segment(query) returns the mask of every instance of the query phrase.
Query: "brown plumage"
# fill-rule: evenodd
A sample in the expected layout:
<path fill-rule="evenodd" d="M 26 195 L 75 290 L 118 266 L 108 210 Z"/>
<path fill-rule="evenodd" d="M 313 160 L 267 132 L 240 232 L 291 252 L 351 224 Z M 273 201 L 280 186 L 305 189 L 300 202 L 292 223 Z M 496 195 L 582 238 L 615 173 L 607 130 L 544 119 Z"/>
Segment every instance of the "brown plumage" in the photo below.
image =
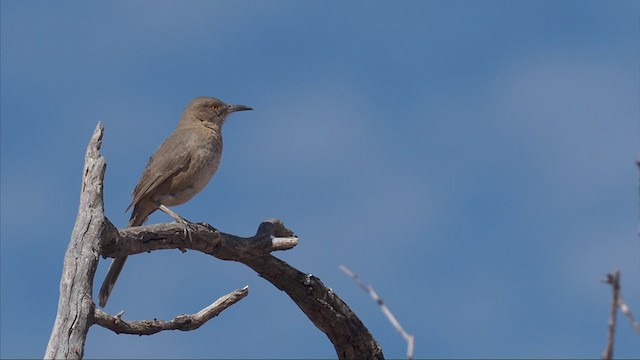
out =
<path fill-rule="evenodd" d="M 253 109 L 243 105 L 228 105 L 217 99 L 209 97 L 199 97 L 192 100 L 185 109 L 175 130 L 163 142 L 150 159 L 132 194 L 133 199 L 127 210 L 133 206 L 133 211 L 128 226 L 130 227 L 142 225 L 150 214 L 157 210 L 161 205 L 170 206 L 180 205 L 188 201 L 203 189 L 215 173 L 219 165 L 223 146 L 221 130 L 227 116 L 233 112 Z M 99 295 L 99 306 L 104 307 L 127 258 L 127 256 L 113 259 L 101 288 Z"/>

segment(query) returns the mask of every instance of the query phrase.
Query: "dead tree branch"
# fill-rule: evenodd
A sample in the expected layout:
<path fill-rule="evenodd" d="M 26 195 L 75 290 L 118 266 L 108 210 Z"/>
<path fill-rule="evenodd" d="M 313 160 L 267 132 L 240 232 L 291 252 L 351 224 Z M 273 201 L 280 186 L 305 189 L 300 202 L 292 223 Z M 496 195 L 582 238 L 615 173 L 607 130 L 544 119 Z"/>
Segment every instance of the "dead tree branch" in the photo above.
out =
<path fill-rule="evenodd" d="M 382 311 L 391 323 L 394 328 L 403 338 L 407 343 L 407 357 L 409 360 L 413 359 L 414 351 L 414 336 L 406 332 L 399 322 L 383 301 L 379 296 L 371 285 L 365 285 L 360 279 L 357 274 L 354 273 L 344 265 L 339 265 L 340 270 L 352 278 L 353 281 L 362 289 L 369 294 L 374 301 L 380 306 Z"/>
<path fill-rule="evenodd" d="M 624 315 L 626 316 L 633 329 L 640 335 L 640 326 L 636 320 L 635 319 L 631 311 L 627 305 L 624 301 L 623 298 L 621 294 L 619 294 L 619 306 Z"/>
<path fill-rule="evenodd" d="M 609 320 L 608 325 L 608 334 L 607 343 L 604 351 L 601 357 L 605 360 L 609 360 L 613 358 L 613 351 L 615 334 L 616 322 L 616 317 L 619 301 L 620 284 L 619 280 L 620 278 L 620 274 L 618 270 L 617 270 L 612 273 L 607 274 L 606 278 L 602 281 L 611 285 L 612 289 L 612 302 Z"/>
<path fill-rule="evenodd" d="M 606 360 L 613 358 L 614 338 L 615 338 L 617 309 L 620 308 L 623 313 L 627 318 L 634 330 L 640 335 L 640 328 L 629 308 L 624 301 L 621 294 L 620 275 L 620 270 L 615 270 L 615 271 L 606 275 L 606 277 L 601 281 L 612 286 L 612 302 L 608 325 L 608 335 L 606 347 L 601 357 Z"/>
<path fill-rule="evenodd" d="M 248 295 L 248 287 L 246 287 L 223 296 L 207 307 L 197 313 L 188 315 L 180 315 L 169 321 L 160 320 L 127 321 L 122 319 L 122 313 L 112 316 L 96 308 L 94 315 L 94 322 L 99 325 L 118 333 L 142 335 L 151 335 L 166 330 L 175 330 L 188 331 L 197 329 L 205 323 Z"/>
<path fill-rule="evenodd" d="M 83 357 L 85 340 L 88 330 L 92 323 L 94 304 L 92 298 L 93 279 L 98 264 L 99 254 L 98 239 L 108 237 L 113 228 L 104 215 L 102 189 L 106 163 L 99 152 L 101 146 L 104 127 L 99 122 L 86 150 L 79 209 L 69 246 L 65 255 L 63 271 L 60 286 L 60 294 L 57 315 L 45 355 L 46 359 L 78 359 Z"/>
<path fill-rule="evenodd" d="M 104 243 L 100 253 L 104 256 L 113 257 L 142 253 L 163 249 L 188 249 L 202 252 L 223 260 L 237 261 L 248 266 L 289 296 L 316 326 L 325 333 L 333 344 L 340 359 L 361 358 L 382 359 L 383 355 L 380 346 L 359 319 L 343 301 L 328 288 L 315 276 L 303 273 L 271 255 L 272 251 L 289 249 L 298 244 L 298 238 L 278 219 L 271 219 L 260 224 L 255 235 L 247 238 L 221 232 L 207 224 L 194 224 L 190 231 L 191 239 L 185 236 L 183 224 L 169 223 L 119 229 L 116 238 Z"/>
<path fill-rule="evenodd" d="M 124 321 L 119 314 L 114 317 L 96 309 L 92 297 L 93 280 L 100 255 L 104 257 L 116 257 L 163 249 L 197 250 L 220 259 L 240 262 L 248 266 L 288 295 L 318 328 L 324 332 L 333 344 L 340 359 L 355 358 L 384 359 L 380 346 L 359 319 L 342 300 L 313 275 L 303 273 L 271 255 L 275 251 L 291 249 L 298 244 L 298 239 L 280 220 L 274 219 L 262 222 L 254 236 L 246 238 L 220 232 L 207 224 L 195 224 L 189 232 L 191 236 L 185 236 L 184 226 L 176 223 L 162 224 L 121 229 L 116 229 L 104 215 L 103 198 L 103 182 L 106 164 L 99 152 L 104 128 L 99 122 L 86 151 L 79 211 L 64 262 L 57 316 L 45 355 L 47 359 L 78 359 L 83 357 L 85 342 L 89 327 L 93 324 L 98 324 L 120 333 L 148 334 L 167 329 L 193 330 L 248 294 L 246 288 L 230 294 L 197 313 L 192 315 L 181 315 L 170 321 Z"/>
<path fill-rule="evenodd" d="M 202 252 L 224 260 L 234 260 L 249 256 L 264 256 L 273 251 L 286 250 L 290 249 L 297 245 L 299 240 L 280 220 L 270 219 L 260 224 L 255 235 L 249 238 L 245 238 L 230 234 L 223 233 L 205 223 L 192 224 L 189 230 L 191 237 L 185 235 L 184 225 L 176 223 L 165 223 L 119 229 L 114 233 L 115 237 L 103 242 L 100 252 L 103 257 L 116 257 L 166 249 L 188 249 Z"/>

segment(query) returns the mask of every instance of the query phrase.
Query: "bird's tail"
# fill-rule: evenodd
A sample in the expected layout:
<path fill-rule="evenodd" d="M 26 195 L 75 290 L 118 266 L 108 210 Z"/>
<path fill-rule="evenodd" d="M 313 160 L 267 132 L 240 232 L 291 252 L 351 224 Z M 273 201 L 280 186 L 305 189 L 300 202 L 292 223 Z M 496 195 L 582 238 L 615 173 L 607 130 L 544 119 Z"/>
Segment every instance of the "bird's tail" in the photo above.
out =
<path fill-rule="evenodd" d="M 119 275 L 127 259 L 127 256 L 115 258 L 112 262 L 101 286 L 99 294 L 99 305 L 104 308 L 116 282 Z"/>
<path fill-rule="evenodd" d="M 120 273 L 127 259 L 127 255 L 122 257 L 114 258 L 108 270 L 99 292 L 99 306 L 104 308 L 113 289 Z M 129 222 L 128 227 L 138 226 L 142 225 L 149 214 L 142 216 L 142 211 L 136 206 L 133 211 L 132 216 Z"/>

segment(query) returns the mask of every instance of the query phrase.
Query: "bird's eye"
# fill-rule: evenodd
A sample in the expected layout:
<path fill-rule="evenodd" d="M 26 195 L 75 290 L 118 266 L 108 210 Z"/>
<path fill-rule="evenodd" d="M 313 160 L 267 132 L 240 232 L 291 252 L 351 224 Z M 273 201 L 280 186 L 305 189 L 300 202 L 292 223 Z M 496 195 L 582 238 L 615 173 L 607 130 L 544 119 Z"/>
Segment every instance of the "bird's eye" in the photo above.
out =
<path fill-rule="evenodd" d="M 219 108 L 219 106 L 217 105 L 213 105 L 212 108 L 213 110 L 217 111 Z"/>

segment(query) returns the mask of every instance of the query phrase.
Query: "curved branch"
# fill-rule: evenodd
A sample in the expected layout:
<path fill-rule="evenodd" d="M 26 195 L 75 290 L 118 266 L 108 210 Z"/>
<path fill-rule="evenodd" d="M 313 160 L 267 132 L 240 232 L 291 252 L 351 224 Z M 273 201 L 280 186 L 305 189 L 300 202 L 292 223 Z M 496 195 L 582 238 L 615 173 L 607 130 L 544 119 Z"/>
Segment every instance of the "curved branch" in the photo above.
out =
<path fill-rule="evenodd" d="M 353 359 L 357 358 L 370 359 L 385 359 L 381 347 L 361 321 L 343 300 L 315 276 L 303 273 L 271 255 L 260 257 L 245 257 L 238 260 L 251 268 L 278 288 L 286 292 L 297 305 L 318 328 L 325 333 L 334 346 L 339 359 Z"/>
<path fill-rule="evenodd" d="M 344 302 L 315 276 L 303 273 L 271 255 L 272 251 L 291 249 L 298 243 L 298 238 L 278 219 L 272 219 L 261 223 L 255 235 L 247 238 L 221 232 L 207 224 L 194 224 L 191 228 L 191 238 L 185 234 L 183 225 L 176 223 L 170 223 L 119 229 L 116 238 L 103 242 L 101 255 L 111 257 L 122 256 L 163 249 L 190 249 L 208 254 L 220 259 L 240 262 L 248 266 L 289 296 L 316 326 L 325 333 L 334 346 L 339 358 L 361 358 L 380 359 L 384 358 L 380 346 L 360 320 Z"/>
<path fill-rule="evenodd" d="M 195 330 L 214 317 L 218 315 L 223 311 L 248 295 L 248 286 L 223 296 L 207 307 L 194 314 L 186 315 L 179 315 L 170 321 L 160 320 L 126 321 L 121 318 L 122 313 L 115 316 L 110 315 L 96 308 L 94 315 L 94 323 L 118 333 L 134 334 L 139 335 L 151 335 L 166 330 L 177 330 L 186 331 Z"/>

